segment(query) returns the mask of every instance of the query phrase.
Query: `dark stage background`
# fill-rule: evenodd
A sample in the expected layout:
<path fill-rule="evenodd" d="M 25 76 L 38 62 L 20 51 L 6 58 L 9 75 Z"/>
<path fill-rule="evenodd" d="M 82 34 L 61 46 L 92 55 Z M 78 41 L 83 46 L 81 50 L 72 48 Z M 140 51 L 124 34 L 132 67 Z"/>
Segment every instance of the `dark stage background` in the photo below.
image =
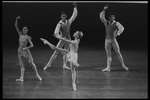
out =
<path fill-rule="evenodd" d="M 3 98 L 148 98 L 148 57 L 148 49 L 147 51 L 148 43 L 148 4 L 130 3 L 108 3 L 109 7 L 106 12 L 106 19 L 108 19 L 108 14 L 111 12 L 115 12 L 116 16 L 116 21 L 120 22 L 125 28 L 124 32 L 119 36 L 117 38 L 126 65 L 129 69 L 129 71 L 126 71 L 122 68 L 120 63 L 115 52 L 112 52 L 112 61 L 111 72 L 102 72 L 101 69 L 106 68 L 107 58 L 104 46 L 105 40 L 105 27 L 99 18 L 99 14 L 103 9 L 106 3 L 95 3 L 77 3 L 78 11 L 78 16 L 72 24 L 71 29 L 71 37 L 76 30 L 83 31 L 84 35 L 82 39 L 81 38 L 80 46 L 78 51 L 79 57 L 78 61 L 80 65 L 77 69 L 77 92 L 73 92 L 71 84 L 71 74 L 70 70 L 66 70 L 62 69 L 63 62 L 62 59 L 62 55 L 60 54 L 53 63 L 51 68 L 50 68 L 45 71 L 43 71 L 44 66 L 46 65 L 51 56 L 53 52 L 47 45 L 44 45 L 40 38 L 44 38 L 55 45 L 58 43 L 58 39 L 52 36 L 54 32 L 56 25 L 60 20 L 60 15 L 62 11 L 66 12 L 69 19 L 71 16 L 73 11 L 73 7 L 72 3 L 2 3 L 2 34 L 3 56 Z M 17 32 L 15 28 L 15 20 L 18 15 L 22 18 L 18 20 L 19 29 L 22 30 L 22 26 L 27 26 L 29 30 L 28 35 L 32 37 L 32 41 L 34 45 L 34 47 L 30 49 L 35 63 L 38 71 L 43 80 L 42 81 L 38 81 L 32 68 L 29 64 L 27 60 L 24 60 L 25 68 L 26 69 L 24 82 L 16 82 L 15 79 L 19 78 L 20 74 L 20 67 L 17 54 L 17 50 L 19 45 L 19 37 Z"/>
<path fill-rule="evenodd" d="M 15 28 L 15 20 L 18 15 L 22 18 L 18 20 L 18 26 L 21 31 L 23 26 L 27 26 L 29 31 L 28 30 L 28 35 L 32 37 L 32 41 L 34 45 L 34 49 L 40 49 L 49 48 L 49 47 L 44 45 L 40 40 L 41 36 L 42 37 L 48 40 L 55 45 L 56 45 L 58 41 L 59 40 L 52 36 L 54 32 L 56 25 L 59 21 L 61 12 L 64 11 L 67 13 L 68 18 L 70 18 L 73 12 L 73 7 L 72 3 L 2 3 L 2 35 L 3 49 L 10 49 L 12 48 L 17 50 L 19 44 L 18 41 L 19 37 Z M 146 50 L 148 42 L 147 41 L 148 25 L 147 20 L 148 22 L 148 9 L 147 4 L 131 3 L 106 3 L 110 5 L 106 12 L 106 19 L 108 19 L 108 15 L 110 12 L 114 12 L 116 16 L 116 21 L 118 21 L 123 25 L 125 29 L 123 33 L 117 39 L 121 49 L 129 49 L 127 48 L 138 50 Z M 82 39 L 80 43 L 80 47 L 86 47 L 89 49 L 93 48 L 100 49 L 104 49 L 105 29 L 104 25 L 101 21 L 99 17 L 99 13 L 103 10 L 103 7 L 107 4 L 105 3 L 77 3 L 78 11 L 78 15 L 74 22 L 72 23 L 71 28 L 71 37 L 75 31 L 79 30 L 83 32 L 84 33 L 84 37 Z"/>

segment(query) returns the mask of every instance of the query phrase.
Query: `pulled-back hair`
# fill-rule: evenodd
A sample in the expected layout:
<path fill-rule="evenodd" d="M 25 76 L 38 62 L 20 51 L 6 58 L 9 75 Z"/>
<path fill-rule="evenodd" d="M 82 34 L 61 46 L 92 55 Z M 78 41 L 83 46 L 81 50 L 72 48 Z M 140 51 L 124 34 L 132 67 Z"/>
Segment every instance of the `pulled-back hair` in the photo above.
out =
<path fill-rule="evenodd" d="M 81 31 L 77 31 L 78 33 L 78 37 L 79 35 L 78 39 L 82 38 L 83 37 L 83 33 Z"/>

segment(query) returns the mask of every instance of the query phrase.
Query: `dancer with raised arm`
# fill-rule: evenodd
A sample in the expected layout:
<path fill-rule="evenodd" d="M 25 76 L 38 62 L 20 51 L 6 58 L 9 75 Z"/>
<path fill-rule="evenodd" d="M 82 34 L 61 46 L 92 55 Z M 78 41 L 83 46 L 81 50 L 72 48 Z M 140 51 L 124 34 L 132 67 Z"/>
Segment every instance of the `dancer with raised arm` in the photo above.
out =
<path fill-rule="evenodd" d="M 72 83 L 73 89 L 74 91 L 78 90 L 76 88 L 76 72 L 75 67 L 78 67 L 79 66 L 78 61 L 78 53 L 77 53 L 79 45 L 80 39 L 81 38 L 83 37 L 83 33 L 80 31 L 76 31 L 73 36 L 74 36 L 75 39 L 73 40 L 69 40 L 64 38 L 59 35 L 54 36 L 60 40 L 64 41 L 70 44 L 69 48 L 70 46 L 69 50 L 63 49 L 53 45 L 53 44 L 50 43 L 46 40 L 42 38 L 41 39 L 44 43 L 45 44 L 49 45 L 52 49 L 56 51 L 61 53 L 62 54 L 67 57 L 67 61 L 71 62 L 70 63 L 70 66 L 72 74 Z"/>
<path fill-rule="evenodd" d="M 65 12 L 62 12 L 61 17 L 61 19 L 58 23 L 55 29 L 54 33 L 57 37 L 57 35 L 61 35 L 61 37 L 63 37 L 69 40 L 71 39 L 70 32 L 70 27 L 72 23 L 75 19 L 77 16 L 78 11 L 77 10 L 77 4 L 75 3 L 73 3 L 74 7 L 74 10 L 72 15 L 70 19 L 69 20 L 65 19 L 67 18 L 67 16 Z M 44 68 L 45 71 L 48 67 L 50 67 L 55 58 L 57 57 L 58 53 L 59 52 L 55 51 L 54 52 L 46 66 Z M 63 48 L 64 45 L 64 49 L 68 50 L 69 46 L 69 44 L 65 41 L 59 40 L 58 45 L 57 43 L 57 47 L 62 48 Z M 63 59 L 63 68 L 69 69 L 71 68 L 67 67 L 66 62 L 67 64 L 66 60 L 66 56 L 64 54 Z"/>
<path fill-rule="evenodd" d="M 19 37 L 19 42 L 18 53 L 18 57 L 21 69 L 21 75 L 19 79 L 16 79 L 16 81 L 22 81 L 23 83 L 25 69 L 24 65 L 23 58 L 27 59 L 33 68 L 36 73 L 36 77 L 40 80 L 41 80 L 43 79 L 39 76 L 36 66 L 33 61 L 33 58 L 29 49 L 30 48 L 34 46 L 31 40 L 31 37 L 27 35 L 28 29 L 25 25 L 22 30 L 22 31 L 19 30 L 18 25 L 18 19 L 20 19 L 20 17 L 19 15 L 16 19 L 15 23 L 15 27 L 18 33 Z M 27 47 L 27 44 L 29 41 L 30 45 L 30 46 Z"/>
<path fill-rule="evenodd" d="M 105 48 L 107 56 L 107 67 L 101 71 L 110 71 L 111 61 L 112 61 L 111 52 L 111 48 L 112 46 L 115 51 L 119 60 L 120 61 L 122 66 L 125 70 L 130 70 L 125 66 L 123 58 L 120 51 L 119 45 L 116 39 L 117 36 L 121 34 L 124 30 L 124 28 L 119 22 L 115 21 L 115 16 L 116 15 L 112 14 L 109 16 L 109 20 L 108 22 L 105 18 L 105 11 L 108 7 L 108 5 L 106 5 L 103 10 L 100 14 L 100 18 L 103 23 L 104 23 L 106 30 L 105 44 Z"/>

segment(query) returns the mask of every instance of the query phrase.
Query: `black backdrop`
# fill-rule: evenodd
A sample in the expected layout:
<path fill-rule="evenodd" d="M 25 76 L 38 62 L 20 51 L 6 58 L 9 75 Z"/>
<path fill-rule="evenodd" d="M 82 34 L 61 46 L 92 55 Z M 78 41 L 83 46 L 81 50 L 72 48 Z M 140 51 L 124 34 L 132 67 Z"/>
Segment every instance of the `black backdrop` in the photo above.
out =
<path fill-rule="evenodd" d="M 16 17 L 19 16 L 22 18 L 18 20 L 18 26 L 21 31 L 23 26 L 27 26 L 29 31 L 28 30 L 28 35 L 32 37 L 32 41 L 35 47 L 33 48 L 39 48 L 43 47 L 44 49 L 45 45 L 40 41 L 41 36 L 42 37 L 46 39 L 55 45 L 56 45 L 58 41 L 59 40 L 52 36 L 57 23 L 59 22 L 61 12 L 64 11 L 67 13 L 68 18 L 70 18 L 72 14 L 73 10 L 73 6 L 72 3 L 2 3 L 2 40 L 3 48 L 13 48 L 17 49 L 18 45 L 18 40 L 19 38 L 16 30 L 14 25 Z M 106 12 L 106 19 L 108 19 L 108 16 L 109 12 L 114 12 L 116 16 L 116 21 L 120 22 L 124 27 L 125 29 L 121 36 L 117 37 L 118 42 L 121 47 L 129 48 L 127 47 L 136 48 L 147 48 L 148 32 L 148 4 L 130 3 L 108 3 L 109 7 L 107 11 Z M 74 22 L 72 23 L 71 28 L 71 37 L 75 31 L 79 30 L 83 32 L 84 36 L 81 41 L 80 46 L 81 47 L 99 48 L 103 48 L 104 50 L 105 29 L 104 25 L 101 21 L 99 17 L 99 13 L 103 10 L 103 7 L 107 4 L 105 3 L 100 3 L 96 2 L 98 3 L 79 3 L 77 4 L 78 10 L 78 15 Z"/>

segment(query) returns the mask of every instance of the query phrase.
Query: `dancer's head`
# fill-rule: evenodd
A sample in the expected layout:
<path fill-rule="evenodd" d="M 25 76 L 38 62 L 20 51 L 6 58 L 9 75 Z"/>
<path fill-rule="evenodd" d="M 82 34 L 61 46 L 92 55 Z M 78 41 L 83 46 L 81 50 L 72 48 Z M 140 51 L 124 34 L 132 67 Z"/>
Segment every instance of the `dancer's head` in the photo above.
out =
<path fill-rule="evenodd" d="M 111 21 L 112 23 L 115 19 L 115 15 L 112 11 L 109 16 L 110 23 Z"/>
<path fill-rule="evenodd" d="M 67 17 L 66 13 L 64 11 L 63 13 L 62 11 L 61 16 L 62 21 L 65 21 Z"/>
<path fill-rule="evenodd" d="M 28 31 L 28 29 L 25 25 L 22 30 L 23 34 L 26 35 Z"/>
<path fill-rule="evenodd" d="M 83 37 L 83 33 L 80 31 L 76 31 L 73 36 L 78 39 L 79 39 Z"/>

